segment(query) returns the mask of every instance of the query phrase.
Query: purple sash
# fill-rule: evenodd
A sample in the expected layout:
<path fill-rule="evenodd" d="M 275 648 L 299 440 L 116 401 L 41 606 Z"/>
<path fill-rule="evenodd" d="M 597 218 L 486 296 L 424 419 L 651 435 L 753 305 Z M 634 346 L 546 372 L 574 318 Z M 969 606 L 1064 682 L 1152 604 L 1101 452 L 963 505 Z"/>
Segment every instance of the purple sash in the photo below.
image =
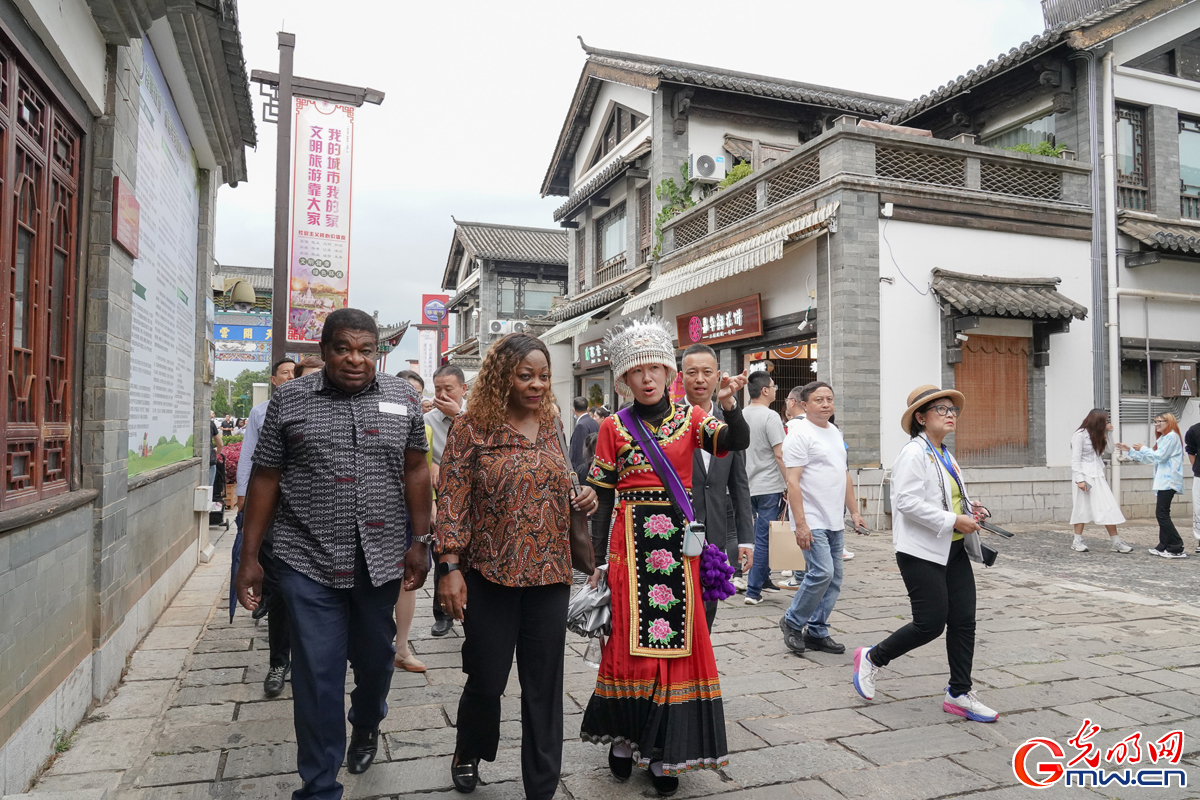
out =
<path fill-rule="evenodd" d="M 663 483 L 676 510 L 688 523 L 695 522 L 695 517 L 690 497 L 677 472 L 661 448 L 656 438 L 651 434 L 643 421 L 635 414 L 632 404 L 616 413 L 637 445 L 650 462 L 654 471 Z"/>

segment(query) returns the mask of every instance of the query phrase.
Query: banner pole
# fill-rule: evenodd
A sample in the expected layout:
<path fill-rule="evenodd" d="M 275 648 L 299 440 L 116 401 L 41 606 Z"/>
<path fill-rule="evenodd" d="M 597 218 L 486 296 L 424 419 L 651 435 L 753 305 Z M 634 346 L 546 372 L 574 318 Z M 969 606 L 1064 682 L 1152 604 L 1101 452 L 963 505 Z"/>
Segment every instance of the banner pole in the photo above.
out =
<path fill-rule="evenodd" d="M 286 356 L 289 284 L 288 243 L 290 195 L 290 169 L 293 108 L 292 84 L 295 35 L 280 31 L 278 35 L 279 59 L 276 179 L 274 258 L 272 302 L 272 323 L 271 366 Z"/>

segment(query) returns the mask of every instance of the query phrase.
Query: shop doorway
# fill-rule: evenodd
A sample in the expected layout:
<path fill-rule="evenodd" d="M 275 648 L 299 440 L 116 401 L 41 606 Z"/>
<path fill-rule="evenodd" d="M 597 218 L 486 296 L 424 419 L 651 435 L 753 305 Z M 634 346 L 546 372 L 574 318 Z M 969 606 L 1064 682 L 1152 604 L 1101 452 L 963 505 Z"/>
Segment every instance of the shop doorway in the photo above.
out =
<path fill-rule="evenodd" d="M 788 394 L 793 388 L 804 385 L 817 379 L 817 347 L 815 336 L 806 340 L 782 344 L 768 350 L 744 352 L 743 357 L 743 368 L 752 371 L 767 369 L 771 374 L 777 387 L 776 398 L 771 407 L 783 416 L 785 412 L 785 401 Z"/>

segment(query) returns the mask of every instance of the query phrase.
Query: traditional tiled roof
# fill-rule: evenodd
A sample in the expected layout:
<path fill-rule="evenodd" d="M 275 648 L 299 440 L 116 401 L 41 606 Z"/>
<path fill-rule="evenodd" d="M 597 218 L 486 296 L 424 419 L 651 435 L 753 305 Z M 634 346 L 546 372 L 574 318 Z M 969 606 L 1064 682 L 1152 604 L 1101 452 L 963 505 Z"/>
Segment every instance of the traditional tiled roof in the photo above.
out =
<path fill-rule="evenodd" d="M 650 278 L 650 267 L 641 267 L 578 296 L 566 304 L 552 308 L 545 318 L 554 322 L 561 322 L 629 295 Z"/>
<path fill-rule="evenodd" d="M 645 141 L 628 154 L 616 158 L 570 195 L 567 201 L 554 212 L 553 219 L 559 221 L 567 217 L 586 203 L 591 196 L 604 188 L 627 170 L 640 158 L 650 152 L 651 140 L 648 136 Z"/>
<path fill-rule="evenodd" d="M 246 281 L 257 293 L 262 292 L 270 293 L 273 287 L 274 270 L 272 268 L 237 266 L 218 265 L 213 277 L 222 278 L 241 279 Z"/>
<path fill-rule="evenodd" d="M 382 341 L 388 341 L 396 345 L 405 334 L 410 325 L 410 321 L 405 321 L 392 325 L 379 326 L 379 339 Z"/>
<path fill-rule="evenodd" d="M 853 112 L 881 115 L 899 106 L 903 101 L 893 98 L 849 92 L 835 88 L 653 57 L 589 47 L 580 40 L 589 61 L 669 81 L 800 102 Z"/>
<path fill-rule="evenodd" d="M 1118 224 L 1120 231 L 1134 238 L 1151 249 L 1168 252 L 1179 252 L 1189 254 L 1200 254 L 1200 228 L 1191 226 L 1179 225 L 1148 221 L 1126 217 L 1122 217 Z"/>
<path fill-rule="evenodd" d="M 1030 59 L 1066 41 L 1072 32 L 1100 23 L 1134 7 L 1145 0 L 1121 0 L 1108 7 L 1071 22 L 1056 26 L 965 74 L 929 93 L 890 112 L 884 119 L 890 123 L 900 123 L 910 120 L 930 108 L 985 81 L 990 78 Z"/>
<path fill-rule="evenodd" d="M 455 220 L 456 232 L 471 255 L 478 259 L 518 262 L 550 264 L 566 266 L 568 262 L 568 245 L 566 232 L 561 230 L 532 228 L 486 223 L 461 222 Z"/>
<path fill-rule="evenodd" d="M 1031 278 L 1019 279 L 967 274 L 935 269 L 933 275 L 932 290 L 940 300 L 962 314 L 1029 319 L 1085 319 L 1087 308 L 1059 294 L 1056 287 L 1062 280 L 1058 278 Z"/>

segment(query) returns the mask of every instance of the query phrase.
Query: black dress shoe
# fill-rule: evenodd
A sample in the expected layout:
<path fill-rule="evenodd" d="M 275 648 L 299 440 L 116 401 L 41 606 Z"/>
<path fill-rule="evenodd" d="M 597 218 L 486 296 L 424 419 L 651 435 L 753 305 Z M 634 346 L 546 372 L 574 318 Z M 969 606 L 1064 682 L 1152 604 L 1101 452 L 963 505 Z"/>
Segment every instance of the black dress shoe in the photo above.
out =
<path fill-rule="evenodd" d="M 472 793 L 479 781 L 478 766 L 478 759 L 456 763 L 452 759 L 451 772 L 452 782 L 455 789 L 461 793 Z"/>
<path fill-rule="evenodd" d="M 358 775 L 364 772 L 371 766 L 377 753 L 378 747 L 379 728 L 369 729 L 353 728 L 346 759 L 349 773 Z"/>
<path fill-rule="evenodd" d="M 268 698 L 274 698 L 279 696 L 282 692 L 284 688 L 286 678 L 290 670 L 290 665 L 284 665 L 270 668 L 263 685 L 264 693 Z"/>
<path fill-rule="evenodd" d="M 615 756 L 611 745 L 608 756 L 608 762 L 611 772 L 615 778 L 621 781 L 625 781 L 631 776 L 633 765 L 633 760 L 632 756 L 623 758 Z"/>
<path fill-rule="evenodd" d="M 431 634 L 436 637 L 444 636 L 449 633 L 453 626 L 453 618 L 447 618 L 445 619 L 439 619 L 435 621 L 431 629 Z"/>
<path fill-rule="evenodd" d="M 677 776 L 656 775 L 651 768 L 651 774 L 652 783 L 659 796 L 668 797 L 672 795 L 678 790 L 679 780 Z"/>
<path fill-rule="evenodd" d="M 785 646 L 795 654 L 800 655 L 805 652 L 805 640 L 801 632 L 793 629 L 786 621 L 786 617 L 781 617 L 779 625 L 784 637 Z"/>
<path fill-rule="evenodd" d="M 845 645 L 835 642 L 830 636 L 820 637 L 809 636 L 806 632 L 803 638 L 805 646 L 809 649 L 834 654 L 844 654 L 846 650 Z"/>

